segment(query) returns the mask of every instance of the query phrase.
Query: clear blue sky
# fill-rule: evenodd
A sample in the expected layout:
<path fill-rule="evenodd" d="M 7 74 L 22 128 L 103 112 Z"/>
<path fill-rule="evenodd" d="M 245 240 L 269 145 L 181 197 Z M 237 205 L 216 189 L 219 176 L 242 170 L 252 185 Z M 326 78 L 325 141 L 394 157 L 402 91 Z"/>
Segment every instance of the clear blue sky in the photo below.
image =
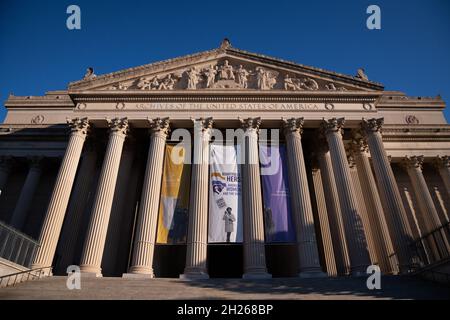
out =
<path fill-rule="evenodd" d="M 6 112 L 2 104 L 11 91 L 16 95 L 43 95 L 46 90 L 66 89 L 67 83 L 81 78 L 87 66 L 93 66 L 97 75 L 160 60 L 218 47 L 223 37 L 229 37 L 235 47 L 351 75 L 362 65 L 371 79 L 383 83 L 387 90 L 400 90 L 410 95 L 431 96 L 441 94 L 445 101 L 450 102 L 450 1 L 443 0 L 375 1 L 294 1 L 280 0 L 267 2 L 262 0 L 196 1 L 136 1 L 96 1 L 92 0 L 48 1 L 0 0 L 0 113 L 1 122 Z M 66 27 L 66 7 L 71 4 L 80 5 L 82 15 L 82 30 L 70 32 Z M 366 28 L 366 7 L 371 4 L 380 5 L 382 15 L 382 29 L 371 31 Z M 450 107 L 445 115 L 450 121 Z"/>

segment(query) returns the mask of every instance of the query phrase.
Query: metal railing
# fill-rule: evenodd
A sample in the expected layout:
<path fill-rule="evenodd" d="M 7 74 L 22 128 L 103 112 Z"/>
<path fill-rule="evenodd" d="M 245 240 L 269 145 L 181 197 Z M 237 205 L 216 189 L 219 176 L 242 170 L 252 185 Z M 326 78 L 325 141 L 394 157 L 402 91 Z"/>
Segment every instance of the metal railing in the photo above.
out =
<path fill-rule="evenodd" d="M 50 266 L 48 267 L 44 267 L 23 271 L 12 274 L 6 275 L 0 277 L 0 288 L 3 287 L 13 286 L 18 283 L 42 278 L 43 277 L 51 275 L 52 271 L 52 267 Z"/>
<path fill-rule="evenodd" d="M 40 246 L 38 242 L 30 237 L 19 231 L 11 227 L 0 221 L 0 257 L 15 263 L 23 266 L 29 268 L 34 258 L 38 248 Z"/>
<path fill-rule="evenodd" d="M 416 267 L 419 268 L 424 267 L 441 261 L 450 258 L 450 247 L 449 243 L 450 239 L 450 222 L 447 223 L 424 235 L 420 238 L 411 243 L 412 251 L 415 253 L 419 260 L 419 265 Z"/>

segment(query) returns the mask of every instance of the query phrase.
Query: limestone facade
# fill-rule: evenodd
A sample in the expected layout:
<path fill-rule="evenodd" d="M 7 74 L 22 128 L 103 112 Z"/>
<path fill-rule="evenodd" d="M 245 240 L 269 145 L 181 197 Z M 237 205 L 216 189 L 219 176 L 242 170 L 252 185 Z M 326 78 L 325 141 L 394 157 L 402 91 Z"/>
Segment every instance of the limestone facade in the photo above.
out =
<path fill-rule="evenodd" d="M 277 275 L 278 266 L 292 271 L 291 275 L 309 277 L 328 275 L 362 275 L 369 264 L 378 264 L 385 273 L 409 272 L 416 256 L 409 245 L 418 238 L 449 222 L 450 212 L 450 127 L 442 114 L 446 103 L 439 97 L 410 97 L 399 91 L 385 91 L 382 84 L 357 76 L 348 76 L 236 49 L 226 39 L 218 49 L 98 76 L 94 74 L 68 85 L 67 90 L 47 92 L 44 96 L 10 96 L 5 103 L 8 113 L 0 129 L 0 219 L 38 239 L 41 244 L 32 267 L 57 266 L 56 272 L 64 272 L 66 265 L 79 264 L 82 272 L 98 276 L 107 275 L 152 277 L 166 274 L 167 260 L 179 265 L 172 272 L 184 279 L 209 277 L 208 215 L 208 149 L 214 130 L 243 129 L 246 146 L 242 174 L 244 236 L 240 260 L 243 278 L 267 278 Z M 187 238 L 185 243 L 172 250 L 169 258 L 161 258 L 169 251 L 155 243 L 165 145 L 180 142 L 171 135 L 177 129 L 187 129 L 192 136 L 191 153 L 198 161 L 192 165 Z M 281 249 L 270 249 L 264 238 L 264 221 L 258 150 L 262 129 L 279 130 L 282 143 L 286 144 L 291 207 L 297 240 L 277 262 L 273 253 L 280 255 Z M 444 232 L 437 241 L 425 248 L 432 259 L 438 251 L 449 250 L 450 236 Z"/>

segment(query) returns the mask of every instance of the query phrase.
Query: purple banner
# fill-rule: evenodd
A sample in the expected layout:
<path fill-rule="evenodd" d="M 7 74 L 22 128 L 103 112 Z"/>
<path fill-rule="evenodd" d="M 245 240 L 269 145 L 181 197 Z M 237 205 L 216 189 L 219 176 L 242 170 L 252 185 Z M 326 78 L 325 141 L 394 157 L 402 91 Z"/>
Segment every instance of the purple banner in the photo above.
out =
<path fill-rule="evenodd" d="M 260 151 L 261 171 L 263 195 L 265 232 L 266 238 L 266 242 L 295 242 L 295 232 L 292 221 L 291 209 L 286 153 L 286 149 L 284 145 L 276 146 L 269 146 L 261 144 L 259 149 Z"/>

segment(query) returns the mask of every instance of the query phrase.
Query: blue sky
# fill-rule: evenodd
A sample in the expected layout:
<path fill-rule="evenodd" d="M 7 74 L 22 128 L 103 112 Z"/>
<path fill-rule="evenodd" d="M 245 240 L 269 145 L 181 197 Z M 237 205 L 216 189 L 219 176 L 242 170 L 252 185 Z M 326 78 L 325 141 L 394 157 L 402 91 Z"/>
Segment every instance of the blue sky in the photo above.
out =
<path fill-rule="evenodd" d="M 96 74 L 100 74 L 218 47 L 223 37 L 228 37 L 235 47 L 334 71 L 353 75 L 358 67 L 364 66 L 370 79 L 384 84 L 387 90 L 399 90 L 415 96 L 434 96 L 440 93 L 446 102 L 450 100 L 450 0 L 371 1 L 297 1 L 280 0 L 267 2 L 259 0 L 243 1 L 136 1 L 96 1 L 92 0 L 50 1 L 0 0 L 0 113 L 0 122 L 7 113 L 3 105 L 10 91 L 16 95 L 43 95 L 46 91 L 66 88 L 67 83 L 82 78 L 87 66 L 94 66 Z M 382 30 L 371 30 L 366 29 L 366 9 L 371 3 L 381 6 Z M 71 3 L 81 7 L 81 30 L 71 31 L 66 28 L 66 9 Z M 450 121 L 450 108 L 446 109 L 446 118 Z"/>

